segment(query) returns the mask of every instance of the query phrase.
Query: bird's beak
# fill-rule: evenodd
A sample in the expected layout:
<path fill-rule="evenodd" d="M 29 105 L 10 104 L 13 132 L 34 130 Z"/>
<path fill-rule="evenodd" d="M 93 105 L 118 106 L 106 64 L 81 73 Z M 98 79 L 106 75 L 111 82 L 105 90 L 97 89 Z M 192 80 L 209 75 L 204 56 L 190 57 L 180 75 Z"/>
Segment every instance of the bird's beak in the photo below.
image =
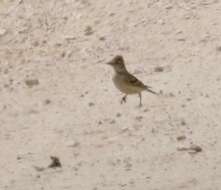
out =
<path fill-rule="evenodd" d="M 112 65 L 113 63 L 113 61 L 110 61 L 105 64 Z"/>

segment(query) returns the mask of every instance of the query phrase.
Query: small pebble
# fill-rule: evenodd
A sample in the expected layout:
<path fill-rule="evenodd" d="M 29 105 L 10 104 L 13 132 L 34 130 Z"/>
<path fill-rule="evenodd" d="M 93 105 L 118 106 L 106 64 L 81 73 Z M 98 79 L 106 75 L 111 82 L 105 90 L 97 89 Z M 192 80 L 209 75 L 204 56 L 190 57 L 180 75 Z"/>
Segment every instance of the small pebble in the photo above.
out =
<path fill-rule="evenodd" d="M 154 71 L 157 72 L 163 72 L 164 71 L 164 67 L 160 66 L 158 66 L 154 68 Z"/>
<path fill-rule="evenodd" d="M 182 127 L 183 126 L 187 125 L 186 124 L 186 123 L 183 119 L 181 122 Z"/>
<path fill-rule="evenodd" d="M 188 147 L 185 147 L 177 148 L 178 151 L 186 151 L 191 154 L 193 154 L 197 153 L 202 152 L 202 148 L 200 146 L 196 145 L 191 145 L 191 146 L 187 148 Z"/>
<path fill-rule="evenodd" d="M 111 17 L 115 15 L 115 13 L 110 13 L 109 16 L 111 16 Z"/>
<path fill-rule="evenodd" d="M 70 147 L 74 147 L 75 148 L 80 146 L 80 143 L 75 141 L 68 141 L 66 144 L 66 146 Z"/>
<path fill-rule="evenodd" d="M 110 124 L 115 124 L 116 122 L 114 119 L 110 121 Z"/>
<path fill-rule="evenodd" d="M 116 116 L 117 117 L 121 117 L 121 113 L 117 113 Z"/>
<path fill-rule="evenodd" d="M 46 105 L 47 105 L 51 103 L 51 100 L 47 99 L 44 101 L 45 106 Z"/>
<path fill-rule="evenodd" d="M 144 112 L 148 112 L 150 110 L 147 108 L 142 111 Z"/>
<path fill-rule="evenodd" d="M 27 79 L 26 81 L 25 79 L 25 83 L 29 88 L 30 86 L 30 88 L 39 84 L 39 80 L 37 79 Z"/>
<path fill-rule="evenodd" d="M 104 37 L 100 37 L 99 40 L 101 41 L 105 41 L 107 39 Z"/>
<path fill-rule="evenodd" d="M 90 102 L 88 105 L 91 107 L 95 105 L 93 102 Z"/>
<path fill-rule="evenodd" d="M 169 94 L 170 97 L 175 97 L 175 96 L 171 91 Z"/>
<path fill-rule="evenodd" d="M 134 118 L 138 121 L 141 121 L 143 118 L 143 116 L 137 116 Z"/>
<path fill-rule="evenodd" d="M 184 135 L 179 136 L 177 137 L 177 141 L 182 141 L 186 139 L 186 136 Z"/>
<path fill-rule="evenodd" d="M 62 52 L 61 55 L 62 59 L 63 58 L 66 56 L 66 52 Z"/>
<path fill-rule="evenodd" d="M 36 166 L 32 166 L 34 167 L 36 171 L 41 172 L 45 170 L 47 168 Z"/>
<path fill-rule="evenodd" d="M 221 52 L 221 46 L 219 46 L 216 48 L 216 52 L 217 51 Z"/>
<path fill-rule="evenodd" d="M 183 42 L 187 40 L 184 38 L 178 38 L 177 41 L 180 41 Z"/>
<path fill-rule="evenodd" d="M 159 94 L 163 95 L 163 90 L 161 90 L 160 89 Z"/>
<path fill-rule="evenodd" d="M 172 9 L 174 7 L 171 5 L 169 5 L 165 7 L 167 10 Z"/>
<path fill-rule="evenodd" d="M 202 152 L 202 148 L 200 146 L 196 145 L 191 145 L 190 150 L 194 151 L 190 153 L 195 153 Z"/>
<path fill-rule="evenodd" d="M 50 157 L 52 161 L 50 165 L 47 167 L 52 168 L 61 167 L 61 164 L 59 158 L 54 156 L 52 156 Z"/>
<path fill-rule="evenodd" d="M 23 158 L 21 156 L 17 156 L 17 160 L 21 160 Z"/>
<path fill-rule="evenodd" d="M 85 30 L 85 35 L 88 36 L 93 34 L 94 33 L 92 27 L 91 26 L 87 26 Z"/>

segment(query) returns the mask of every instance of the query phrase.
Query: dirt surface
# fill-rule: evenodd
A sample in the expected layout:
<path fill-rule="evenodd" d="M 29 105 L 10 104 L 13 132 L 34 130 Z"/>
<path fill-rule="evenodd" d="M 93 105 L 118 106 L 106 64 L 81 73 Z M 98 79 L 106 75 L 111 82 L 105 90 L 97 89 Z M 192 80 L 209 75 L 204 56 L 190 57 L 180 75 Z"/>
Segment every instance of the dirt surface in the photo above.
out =
<path fill-rule="evenodd" d="M 216 0 L 80 0 L 0 0 L 0 145 L 0 190 L 7 190 L 163 190 L 220 190 L 221 182 L 221 77 L 221 2 Z M 108 61 L 116 54 L 122 54 L 126 60 L 128 69 L 146 84 L 152 86 L 154 90 L 163 93 L 159 97 L 143 92 L 143 108 L 138 108 L 139 100 L 137 96 L 129 96 L 126 104 L 120 105 L 121 94 L 115 88 L 111 80 L 114 71 L 104 63 Z M 48 168 L 51 156 L 59 158 L 62 167 Z"/>

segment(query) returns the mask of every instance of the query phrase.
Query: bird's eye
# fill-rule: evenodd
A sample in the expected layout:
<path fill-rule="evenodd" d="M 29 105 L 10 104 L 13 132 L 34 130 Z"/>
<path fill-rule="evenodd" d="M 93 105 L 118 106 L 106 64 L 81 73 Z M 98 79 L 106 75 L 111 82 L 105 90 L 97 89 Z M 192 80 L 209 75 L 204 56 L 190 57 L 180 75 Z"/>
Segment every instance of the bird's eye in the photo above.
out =
<path fill-rule="evenodd" d="M 117 62 L 118 62 L 119 64 L 123 62 L 119 59 Z"/>

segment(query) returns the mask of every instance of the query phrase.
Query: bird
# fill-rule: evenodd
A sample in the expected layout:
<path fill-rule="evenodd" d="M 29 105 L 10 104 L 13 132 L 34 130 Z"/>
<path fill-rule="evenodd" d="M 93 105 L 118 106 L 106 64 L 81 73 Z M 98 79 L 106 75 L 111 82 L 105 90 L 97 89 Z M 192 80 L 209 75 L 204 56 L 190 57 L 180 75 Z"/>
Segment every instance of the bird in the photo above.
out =
<path fill-rule="evenodd" d="M 117 89 L 124 94 L 124 95 L 121 100 L 121 104 L 126 103 L 127 96 L 130 95 L 134 94 L 138 94 L 139 98 L 139 105 L 141 108 L 142 104 L 142 91 L 147 91 L 153 94 L 158 95 L 158 93 L 150 89 L 153 87 L 151 87 L 146 85 L 138 79 L 135 76 L 128 72 L 127 68 L 126 68 L 124 59 L 122 55 L 115 55 L 113 59 L 107 62 L 108 65 L 112 66 L 115 72 L 114 76 L 113 77 L 113 82 Z"/>

